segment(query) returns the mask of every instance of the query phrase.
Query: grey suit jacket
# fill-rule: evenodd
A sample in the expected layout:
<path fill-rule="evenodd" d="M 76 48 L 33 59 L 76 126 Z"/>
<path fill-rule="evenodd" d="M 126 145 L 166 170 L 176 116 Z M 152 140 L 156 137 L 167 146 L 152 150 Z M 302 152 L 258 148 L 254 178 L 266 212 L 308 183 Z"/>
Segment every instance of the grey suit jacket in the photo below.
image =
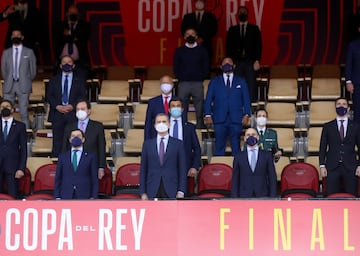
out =
<path fill-rule="evenodd" d="M 31 49 L 23 46 L 21 53 L 19 65 L 19 83 L 22 93 L 30 94 L 32 91 L 32 81 L 36 75 L 36 57 Z M 11 46 L 10 48 L 4 50 L 1 61 L 1 66 L 2 76 L 4 80 L 3 93 L 9 93 L 13 85 L 13 50 Z"/>

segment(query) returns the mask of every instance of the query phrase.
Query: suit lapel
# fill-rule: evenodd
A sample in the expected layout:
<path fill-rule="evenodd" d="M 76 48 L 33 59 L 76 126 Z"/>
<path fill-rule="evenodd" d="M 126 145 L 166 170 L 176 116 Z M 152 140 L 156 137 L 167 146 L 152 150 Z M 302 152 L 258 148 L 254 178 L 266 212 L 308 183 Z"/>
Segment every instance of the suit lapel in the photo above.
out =
<path fill-rule="evenodd" d="M 86 157 L 87 157 L 88 153 L 83 151 L 81 155 L 81 157 L 79 163 L 77 167 L 77 171 L 81 169 L 82 168 L 80 168 L 83 163 L 84 162 Z"/>

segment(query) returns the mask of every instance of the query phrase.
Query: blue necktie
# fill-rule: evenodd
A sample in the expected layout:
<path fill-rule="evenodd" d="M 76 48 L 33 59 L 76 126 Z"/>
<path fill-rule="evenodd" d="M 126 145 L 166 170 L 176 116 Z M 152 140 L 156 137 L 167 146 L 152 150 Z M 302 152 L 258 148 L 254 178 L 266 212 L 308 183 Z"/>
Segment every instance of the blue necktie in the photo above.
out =
<path fill-rule="evenodd" d="M 62 97 L 62 103 L 65 105 L 69 104 L 68 103 L 68 75 L 65 75 L 64 87 Z"/>
<path fill-rule="evenodd" d="M 8 121 L 5 121 L 5 125 L 3 131 L 4 140 L 6 143 L 8 132 Z"/>
<path fill-rule="evenodd" d="M 174 123 L 175 121 L 173 128 L 173 136 L 174 138 L 178 138 L 178 120 L 174 119 Z"/>
<path fill-rule="evenodd" d="M 78 150 L 73 150 L 72 163 L 74 170 L 74 172 L 76 172 L 78 164 L 77 163 L 77 154 Z"/>

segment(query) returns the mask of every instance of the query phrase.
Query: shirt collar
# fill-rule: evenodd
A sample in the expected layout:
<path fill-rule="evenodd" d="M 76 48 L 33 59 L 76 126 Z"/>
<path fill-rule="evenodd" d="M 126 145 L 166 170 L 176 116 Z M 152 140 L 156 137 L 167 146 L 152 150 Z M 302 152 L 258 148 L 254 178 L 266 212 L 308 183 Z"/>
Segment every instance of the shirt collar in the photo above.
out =
<path fill-rule="evenodd" d="M 8 121 L 8 124 L 13 122 L 13 117 L 11 116 L 10 118 L 6 120 L 3 118 L 2 119 L 3 124 L 5 121 Z"/>
<path fill-rule="evenodd" d="M 185 43 L 185 46 L 188 48 L 194 48 L 198 46 L 197 42 L 196 42 L 192 45 L 188 44 L 190 43 Z"/>
<path fill-rule="evenodd" d="M 77 150 L 77 151 L 82 153 L 83 151 L 83 146 L 77 148 L 71 147 L 71 152 L 75 151 L 73 150 Z"/>

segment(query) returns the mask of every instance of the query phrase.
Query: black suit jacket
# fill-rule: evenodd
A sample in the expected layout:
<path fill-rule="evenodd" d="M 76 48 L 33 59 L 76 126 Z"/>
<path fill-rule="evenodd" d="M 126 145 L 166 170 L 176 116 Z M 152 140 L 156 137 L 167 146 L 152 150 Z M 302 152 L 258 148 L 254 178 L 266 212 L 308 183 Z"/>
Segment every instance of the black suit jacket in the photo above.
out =
<path fill-rule="evenodd" d="M 98 163 L 98 168 L 104 168 L 106 160 L 105 140 L 104 129 L 103 125 L 99 122 L 91 120 L 89 120 L 88 124 L 85 131 L 85 141 L 83 147 L 86 152 L 95 153 L 97 157 Z M 70 148 L 69 138 L 72 130 L 78 129 L 78 121 L 72 123 L 67 125 L 65 129 L 63 141 L 63 152 L 68 151 L 71 147 Z"/>
<path fill-rule="evenodd" d="M 56 110 L 56 106 L 62 105 L 62 84 L 61 80 L 63 75 L 60 73 L 54 76 L 50 79 L 49 84 L 47 90 L 47 100 L 50 105 L 50 109 L 48 117 L 48 122 L 55 122 L 62 119 L 64 115 Z M 69 103 L 74 107 L 73 111 L 67 114 L 75 118 L 75 105 L 78 100 L 85 98 L 85 91 L 86 83 L 84 79 L 79 77 L 74 71 L 73 78 L 69 96 Z"/>
<path fill-rule="evenodd" d="M 195 168 L 195 169 L 199 170 L 200 166 L 201 153 L 201 149 L 196 132 L 194 124 L 186 122 L 183 121 L 182 125 L 183 131 L 183 140 L 184 148 L 186 156 L 186 161 L 187 171 L 191 168 Z"/>
<path fill-rule="evenodd" d="M 235 63 L 242 59 L 242 50 L 241 45 L 243 45 L 245 51 L 245 55 L 243 59 L 254 61 L 258 60 L 259 61 L 261 60 L 262 50 L 262 44 L 261 33 L 257 25 L 247 23 L 245 38 L 243 40 L 240 36 L 240 25 L 230 27 L 227 33 L 226 46 L 226 55 L 232 58 Z"/>
<path fill-rule="evenodd" d="M 350 170 L 355 170 L 359 163 L 356 155 L 355 148 L 356 145 L 358 149 L 358 157 L 359 155 L 360 141 L 359 126 L 354 122 L 348 119 L 348 124 L 345 137 L 343 142 L 341 142 L 339 130 L 338 129 L 337 120 L 335 119 L 325 124 L 322 131 L 320 143 L 319 156 L 319 165 L 325 165 L 328 171 L 334 169 L 338 166 L 340 159 L 342 156 L 343 163 L 346 168 Z"/>

